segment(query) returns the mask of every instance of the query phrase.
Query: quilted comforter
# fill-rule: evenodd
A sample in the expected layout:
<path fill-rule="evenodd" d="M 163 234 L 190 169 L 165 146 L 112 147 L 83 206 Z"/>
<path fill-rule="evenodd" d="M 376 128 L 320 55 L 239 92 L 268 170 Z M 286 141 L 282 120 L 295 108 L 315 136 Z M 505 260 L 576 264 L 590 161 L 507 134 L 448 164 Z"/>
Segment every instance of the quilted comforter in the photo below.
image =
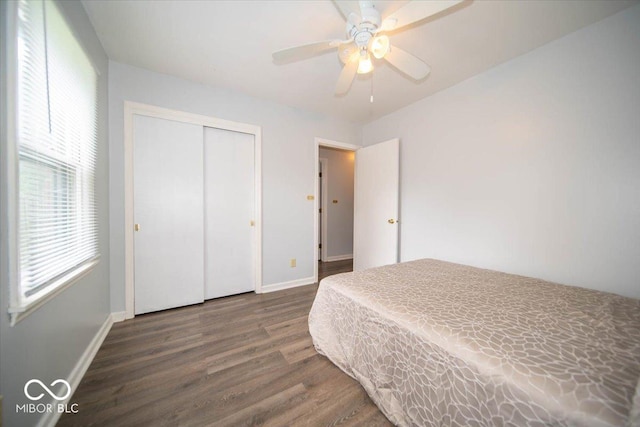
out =
<path fill-rule="evenodd" d="M 545 425 L 640 426 L 640 300 L 582 288 L 561 285 L 530 278 L 429 259 L 425 259 L 325 278 L 320 284 L 309 318 L 309 327 L 316 349 L 361 384 L 376 404 L 393 423 L 400 426 Z"/>

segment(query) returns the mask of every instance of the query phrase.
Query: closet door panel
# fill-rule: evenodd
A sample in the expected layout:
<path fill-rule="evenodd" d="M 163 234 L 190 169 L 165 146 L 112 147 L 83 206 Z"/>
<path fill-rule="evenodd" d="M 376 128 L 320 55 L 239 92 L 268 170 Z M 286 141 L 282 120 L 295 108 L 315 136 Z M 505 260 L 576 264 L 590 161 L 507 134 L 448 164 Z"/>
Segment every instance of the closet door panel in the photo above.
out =
<path fill-rule="evenodd" d="M 255 197 L 254 190 L 254 135 L 205 127 L 204 135 L 205 205 L 205 299 L 213 298 L 247 292 L 254 290 L 254 254 L 255 230 L 253 226 Z"/>
<path fill-rule="evenodd" d="M 196 125 L 149 117 L 135 115 L 134 123 L 134 222 L 139 225 L 139 230 L 134 232 L 135 276 L 135 313 L 139 314 L 202 302 L 204 298 L 204 220 L 203 183 L 204 179 L 203 162 L 203 127 Z"/>

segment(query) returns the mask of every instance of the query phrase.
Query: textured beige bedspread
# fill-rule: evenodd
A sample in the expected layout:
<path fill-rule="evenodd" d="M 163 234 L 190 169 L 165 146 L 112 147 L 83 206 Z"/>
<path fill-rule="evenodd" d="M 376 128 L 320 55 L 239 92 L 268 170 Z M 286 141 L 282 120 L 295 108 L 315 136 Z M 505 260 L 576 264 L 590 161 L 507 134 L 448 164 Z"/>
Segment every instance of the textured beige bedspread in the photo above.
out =
<path fill-rule="evenodd" d="M 390 420 L 398 425 L 462 426 L 545 425 L 640 426 L 640 301 L 611 294 L 435 260 L 425 259 L 330 277 L 322 281 L 309 316 L 309 327 L 316 349 L 361 383 L 371 397 Z"/>

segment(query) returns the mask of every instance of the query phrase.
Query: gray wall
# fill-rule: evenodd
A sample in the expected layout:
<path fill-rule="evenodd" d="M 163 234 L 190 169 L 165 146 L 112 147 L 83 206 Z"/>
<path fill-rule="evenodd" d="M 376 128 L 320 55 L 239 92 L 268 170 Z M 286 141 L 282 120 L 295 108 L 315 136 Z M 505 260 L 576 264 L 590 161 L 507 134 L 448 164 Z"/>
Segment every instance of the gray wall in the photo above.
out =
<path fill-rule="evenodd" d="M 401 137 L 401 252 L 403 261 L 425 257 L 437 258 L 632 296 L 640 298 L 640 5 L 635 6 L 555 41 L 365 126 L 362 133 L 365 146 L 394 137 Z"/>
<path fill-rule="evenodd" d="M 262 126 L 263 228 L 263 285 L 277 284 L 294 280 L 312 278 L 314 263 L 314 202 L 305 197 L 314 193 L 314 137 L 320 137 L 356 144 L 360 139 L 360 126 L 248 96 L 234 91 L 203 85 L 111 61 L 109 76 L 110 142 L 110 188 L 112 311 L 117 312 L 125 311 L 124 236 L 124 121 L 124 100 L 149 104 L 171 109 Z M 291 268 L 288 261 L 292 258 L 297 258 L 297 268 Z"/>
<path fill-rule="evenodd" d="M 107 58 L 80 2 L 58 2 L 77 36 L 84 46 L 100 73 L 98 98 L 99 102 L 97 169 L 96 183 L 98 212 L 100 263 L 90 274 L 13 327 L 9 325 L 7 312 L 9 301 L 7 264 L 7 238 L 6 208 L 8 181 L 5 164 L 0 166 L 2 173 L 0 180 L 2 215 L 1 279 L 0 336 L 0 392 L 4 396 L 3 423 L 7 426 L 24 426 L 35 425 L 39 416 L 16 415 L 15 404 L 27 403 L 23 393 L 23 388 L 28 379 L 37 378 L 48 384 L 59 378 L 66 378 L 109 315 L 109 267 L 108 172 L 107 95 L 108 65 Z M 6 78 L 8 71 L 3 56 L 2 65 L 2 133 L 0 158 L 5 159 L 6 139 Z M 0 3 L 2 10 L 2 56 L 6 54 L 6 44 L 11 42 L 5 32 L 7 1 Z"/>
<path fill-rule="evenodd" d="M 323 171 L 323 176 L 327 178 L 327 187 L 323 192 L 327 200 L 327 229 L 326 242 L 322 243 L 327 245 L 327 262 L 336 257 L 344 258 L 353 255 L 354 195 L 354 152 L 321 147 L 319 151 L 319 157 L 328 159 L 327 171 Z M 333 200 L 337 200 L 339 202 L 334 205 Z"/>

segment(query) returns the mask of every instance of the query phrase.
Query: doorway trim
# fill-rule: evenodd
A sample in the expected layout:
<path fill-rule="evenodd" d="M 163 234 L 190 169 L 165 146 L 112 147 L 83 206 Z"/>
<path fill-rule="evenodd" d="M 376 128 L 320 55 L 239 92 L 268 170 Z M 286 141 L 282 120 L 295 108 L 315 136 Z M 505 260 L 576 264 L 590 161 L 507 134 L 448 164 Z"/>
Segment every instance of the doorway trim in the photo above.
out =
<path fill-rule="evenodd" d="M 321 231 L 319 238 L 319 245 L 317 246 L 324 245 L 319 250 L 319 255 L 318 259 L 325 263 L 327 256 L 327 212 L 328 178 L 329 158 L 319 158 L 319 162 L 322 166 L 321 171 L 323 173 L 322 177 L 318 177 L 318 196 L 321 212 L 319 212 L 319 223 Z"/>
<path fill-rule="evenodd" d="M 242 123 L 169 109 L 151 105 L 129 101 L 124 101 L 124 216 L 125 258 L 125 319 L 134 318 L 134 215 L 133 162 L 133 131 L 134 115 L 139 115 L 227 130 L 254 135 L 254 173 L 255 199 L 254 203 L 255 221 L 255 238 L 253 251 L 254 263 L 254 288 L 256 293 L 261 293 L 262 287 L 262 176 L 261 150 L 262 143 L 260 126 Z"/>
<path fill-rule="evenodd" d="M 363 146 L 331 140 L 317 137 L 316 136 L 314 146 L 314 163 L 315 167 L 314 182 L 314 190 L 315 194 L 314 201 L 314 244 L 313 248 L 314 260 L 314 283 L 318 283 L 318 279 L 319 239 L 318 231 L 319 225 L 319 151 L 320 147 L 336 148 L 355 152 Z"/>

